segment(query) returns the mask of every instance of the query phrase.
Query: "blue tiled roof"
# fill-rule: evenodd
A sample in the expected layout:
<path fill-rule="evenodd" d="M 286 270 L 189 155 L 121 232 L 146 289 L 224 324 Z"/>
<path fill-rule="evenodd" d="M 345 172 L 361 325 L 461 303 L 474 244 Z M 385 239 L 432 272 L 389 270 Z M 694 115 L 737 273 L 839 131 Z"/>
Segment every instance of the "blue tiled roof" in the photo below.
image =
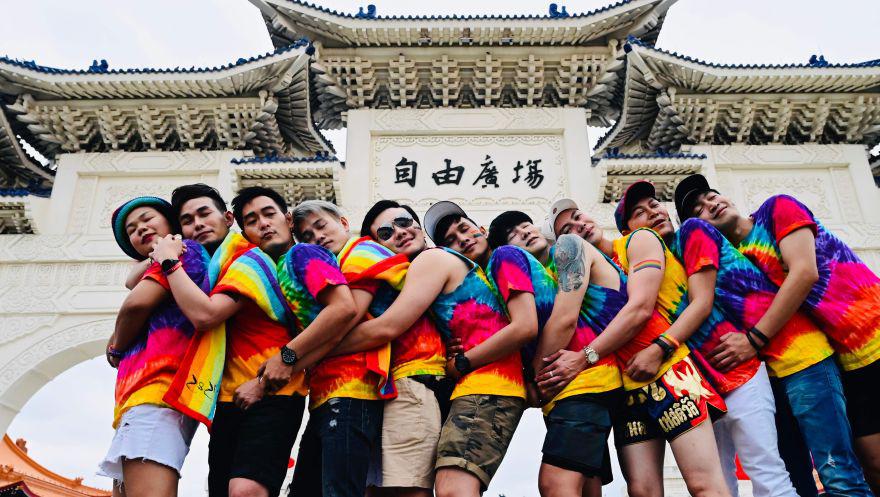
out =
<path fill-rule="evenodd" d="M 51 193 L 51 188 L 46 188 L 32 187 L 30 188 L 0 188 L 0 196 L 11 197 L 23 197 L 31 195 L 42 197 L 49 197 Z"/>
<path fill-rule="evenodd" d="M 289 157 L 273 155 L 248 157 L 244 158 L 235 158 L 231 160 L 231 164 L 265 164 L 276 163 L 299 162 L 313 163 L 318 162 L 338 162 L 338 158 L 334 155 L 326 154 L 317 154 L 316 156 L 303 158 L 299 157 Z"/>
<path fill-rule="evenodd" d="M 707 159 L 707 154 L 686 153 L 682 152 L 668 153 L 663 151 L 659 151 L 647 153 L 634 153 L 636 154 L 621 153 L 614 149 L 609 149 L 601 156 L 592 158 L 592 162 L 597 164 L 600 160 L 611 159 L 672 159 L 686 159 L 703 160 Z"/>
<path fill-rule="evenodd" d="M 77 69 L 65 69 L 39 65 L 32 60 L 24 61 L 4 56 L 0 57 L 0 62 L 35 71 L 48 74 L 72 75 L 109 74 L 152 74 L 157 73 L 161 74 L 174 73 L 206 73 L 222 71 L 265 59 L 283 53 L 310 45 L 310 41 L 304 37 L 292 43 L 264 54 L 247 58 L 240 58 L 233 63 L 220 66 L 209 67 L 171 68 L 149 68 L 109 69 L 106 60 L 94 61 L 91 67 L 85 70 Z"/>
<path fill-rule="evenodd" d="M 710 62 L 695 58 L 672 51 L 667 51 L 648 44 L 631 35 L 630 34 L 624 47 L 625 51 L 629 52 L 632 44 L 647 48 L 660 53 L 672 56 L 676 58 L 708 67 L 724 69 L 790 69 L 795 68 L 799 69 L 828 68 L 847 68 L 880 67 L 880 59 L 856 63 L 826 63 L 823 58 L 813 55 L 808 63 L 804 64 L 795 63 L 783 64 L 722 64 Z"/>
<path fill-rule="evenodd" d="M 455 14 L 451 15 L 397 15 L 383 16 L 375 14 L 375 7 L 371 5 L 367 7 L 366 12 L 362 7 L 360 12 L 356 14 L 339 11 L 301 0 L 286 0 L 290 3 L 302 6 L 338 17 L 350 19 L 387 20 L 397 21 L 420 20 L 530 20 L 541 19 L 546 20 L 560 18 L 581 18 L 593 16 L 630 3 L 635 0 L 621 0 L 615 3 L 590 11 L 573 14 L 568 14 L 564 6 L 553 4 L 548 5 L 548 14 L 541 15 L 527 14 L 513 14 L 471 15 L 467 14 L 459 15 Z"/>

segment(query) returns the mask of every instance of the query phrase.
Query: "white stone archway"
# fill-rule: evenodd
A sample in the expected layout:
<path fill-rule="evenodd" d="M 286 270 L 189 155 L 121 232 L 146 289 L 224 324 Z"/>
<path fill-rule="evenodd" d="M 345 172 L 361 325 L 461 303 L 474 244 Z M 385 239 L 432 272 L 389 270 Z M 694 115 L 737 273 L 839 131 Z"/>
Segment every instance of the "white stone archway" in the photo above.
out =
<path fill-rule="evenodd" d="M 85 361 L 101 355 L 114 322 L 113 316 L 103 315 L 88 315 L 75 317 L 28 316 L 2 317 L 0 324 L 4 332 L 0 340 L 0 414 L 0 431 L 5 432 L 15 417 L 37 391 L 61 373 Z"/>

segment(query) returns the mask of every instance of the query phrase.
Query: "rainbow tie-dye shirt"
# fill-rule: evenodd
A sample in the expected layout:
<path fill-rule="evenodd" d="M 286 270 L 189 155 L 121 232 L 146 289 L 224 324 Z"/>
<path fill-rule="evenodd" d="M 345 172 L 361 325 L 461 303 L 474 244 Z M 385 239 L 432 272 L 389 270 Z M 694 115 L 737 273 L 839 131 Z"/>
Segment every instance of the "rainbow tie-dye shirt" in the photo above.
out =
<path fill-rule="evenodd" d="M 759 321 L 771 304 L 778 289 L 761 271 L 727 241 L 719 231 L 703 220 L 693 218 L 685 221 L 676 236 L 673 250 L 682 260 L 689 275 L 708 267 L 716 268 L 715 305 L 739 333 L 749 329 Z M 826 338 L 813 321 L 799 311 L 773 338 L 761 353 L 771 376 L 783 377 L 802 370 L 830 356 L 833 352 Z M 711 336 L 708 344 L 698 348 L 705 353 L 716 347 L 719 336 Z"/>
<path fill-rule="evenodd" d="M 381 378 L 371 367 L 371 359 L 378 354 L 377 350 L 324 358 L 309 371 L 310 409 L 314 410 L 331 398 L 350 398 L 366 400 L 381 400 L 380 390 Z M 398 290 L 402 287 L 408 263 L 404 255 L 397 256 L 391 251 L 366 237 L 350 239 L 336 257 L 341 271 L 352 290 L 362 290 L 374 295 L 384 286 L 390 285 Z M 386 345 L 379 349 L 391 348 Z"/>
<path fill-rule="evenodd" d="M 124 412 L 137 405 L 149 404 L 170 407 L 163 399 L 171 384 L 193 336 L 195 329 L 171 297 L 159 304 L 149 318 L 146 329 L 124 353 L 118 367 L 115 391 L 114 428 L 118 426 L 119 420 Z M 186 250 L 180 257 L 182 268 L 193 281 L 206 293 L 210 290 L 208 275 L 208 254 L 200 244 L 190 240 L 184 240 Z M 141 278 L 156 282 L 170 292 L 169 284 L 158 263 L 153 263 Z"/>
<path fill-rule="evenodd" d="M 281 346 L 289 342 L 294 332 L 295 320 L 284 296 L 278 280 L 276 265 L 268 256 L 257 247 L 253 247 L 236 258 L 228 267 L 212 290 L 212 293 L 224 293 L 234 296 L 242 302 L 241 307 L 226 323 L 227 338 L 226 345 L 226 361 L 220 388 L 219 402 L 232 402 L 236 389 L 246 382 L 256 378 L 260 367 L 270 358 L 279 352 Z M 308 391 L 302 376 L 296 376 L 288 383 L 273 395 L 306 395 Z"/>
<path fill-rule="evenodd" d="M 613 241 L 614 261 L 629 275 L 630 267 L 627 251 L 631 239 L 638 233 L 644 231 L 652 234 L 659 240 L 663 248 L 666 268 L 656 302 L 654 314 L 638 334 L 616 351 L 622 365 L 626 365 L 633 356 L 652 344 L 652 342 L 669 328 L 671 324 L 684 310 L 687 304 L 687 276 L 684 269 L 657 233 L 649 228 L 641 228 Z M 659 378 L 674 364 L 688 355 L 689 351 L 686 345 L 682 344 L 661 366 L 655 376 L 647 381 L 638 382 L 623 374 L 624 386 L 625 390 L 632 390 L 648 384 Z"/>
<path fill-rule="evenodd" d="M 506 304 L 514 291 L 525 292 L 533 294 L 535 300 L 538 323 L 538 337 L 543 329 L 552 312 L 557 286 L 553 275 L 543 266 L 531 254 L 519 247 L 508 245 L 498 248 L 494 251 L 487 266 L 490 280 L 501 295 L 506 308 Z M 523 359 L 527 367 L 529 367 L 536 351 L 538 338 L 529 342 L 523 349 Z"/>
<path fill-rule="evenodd" d="M 620 284 L 617 290 L 590 283 L 588 283 L 573 335 L 565 350 L 581 351 L 588 345 L 605 329 L 627 302 L 626 274 L 606 255 L 605 258 L 618 273 L 620 278 Z M 623 386 L 621 372 L 615 355 L 611 354 L 603 358 L 596 364 L 579 373 L 574 379 L 543 408 L 544 413 L 548 414 L 559 400 L 581 394 L 607 392 Z M 548 270 L 557 278 L 555 264 L 548 264 Z"/>
<path fill-rule="evenodd" d="M 441 249 L 459 258 L 469 269 L 466 276 L 459 286 L 451 292 L 440 294 L 434 301 L 431 308 L 436 318 L 437 327 L 444 339 L 459 338 L 465 351 L 472 349 L 509 324 L 501 297 L 484 272 L 476 263 L 455 251 L 445 247 Z M 517 351 L 502 359 L 482 367 L 459 379 L 451 397 L 453 399 L 467 395 L 480 394 L 526 398 L 521 354 Z"/>
<path fill-rule="evenodd" d="M 395 379 L 421 375 L 445 376 L 445 346 L 433 321 L 426 313 L 419 318 L 410 328 L 391 342 L 391 375 Z M 375 294 L 368 311 L 372 316 L 377 317 L 384 313 L 393 303 L 400 292 L 389 285 L 382 285 Z"/>
<path fill-rule="evenodd" d="M 805 205 L 788 195 L 778 195 L 769 198 L 751 215 L 755 226 L 737 248 L 777 285 L 781 285 L 786 276 L 786 268 L 779 245 L 780 241 L 796 230 L 807 226 L 815 236 L 817 265 L 819 278 L 803 303 L 828 337 L 845 371 L 851 371 L 871 364 L 880 358 L 880 280 L 849 247 L 825 228 Z"/>
<path fill-rule="evenodd" d="M 346 281 L 339 268 L 335 256 L 323 247 L 311 244 L 296 244 L 277 262 L 278 280 L 285 297 L 296 319 L 295 328 L 297 334 L 307 328 L 324 308 L 318 299 L 319 294 L 329 286 L 345 285 Z M 304 384 L 304 372 L 293 375 L 292 383 Z"/>

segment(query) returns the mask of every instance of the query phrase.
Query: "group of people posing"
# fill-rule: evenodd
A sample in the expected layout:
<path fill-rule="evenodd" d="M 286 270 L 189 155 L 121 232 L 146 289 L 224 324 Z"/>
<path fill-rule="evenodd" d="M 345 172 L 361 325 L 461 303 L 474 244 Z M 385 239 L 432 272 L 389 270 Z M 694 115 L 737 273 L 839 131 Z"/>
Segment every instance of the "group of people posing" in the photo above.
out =
<path fill-rule="evenodd" d="M 663 496 L 663 460 L 667 441 L 692 496 L 737 496 L 736 455 L 752 481 L 755 497 L 817 496 L 814 468 L 827 496 L 873 496 L 880 488 L 880 404 L 875 390 L 880 378 L 880 279 L 799 201 L 787 195 L 771 196 L 752 215 L 744 215 L 699 174 L 681 180 L 674 194 L 679 230 L 648 181 L 629 186 L 614 212 L 621 238 L 607 238 L 594 218 L 569 199 L 558 200 L 539 224 L 522 211 L 503 212 L 485 229 L 454 202 L 437 202 L 420 218 L 411 207 L 383 199 L 368 209 L 357 238 L 339 207 L 326 201 L 308 200 L 290 209 L 279 192 L 263 187 L 243 188 L 228 207 L 216 190 L 200 183 L 178 187 L 168 202 L 156 197 L 133 198 L 114 211 L 112 225 L 119 247 L 136 261 L 107 351 L 108 362 L 117 367 L 115 437 L 99 471 L 115 479 L 114 494 L 131 497 L 176 495 L 180 470 L 199 422 L 209 427 L 209 494 L 213 497 L 274 497 L 280 493 L 307 404 L 309 412 L 288 494 L 296 497 L 479 496 L 485 491 L 503 459 L 525 408 L 542 408 L 547 429 L 537 484 L 542 497 L 597 497 L 612 477 L 608 440 L 611 430 L 630 497 Z"/>

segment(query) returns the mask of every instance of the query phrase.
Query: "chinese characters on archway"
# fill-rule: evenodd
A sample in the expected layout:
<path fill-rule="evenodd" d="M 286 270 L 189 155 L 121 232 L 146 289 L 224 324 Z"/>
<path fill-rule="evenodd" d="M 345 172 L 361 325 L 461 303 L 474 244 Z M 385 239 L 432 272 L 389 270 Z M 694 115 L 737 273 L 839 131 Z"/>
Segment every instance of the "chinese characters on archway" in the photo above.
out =
<path fill-rule="evenodd" d="M 463 183 L 484 188 L 500 188 L 500 183 L 509 182 L 515 184 L 521 182 L 533 189 L 537 188 L 544 182 L 544 177 L 540 159 L 517 160 L 511 171 L 502 167 L 500 171 L 498 166 L 489 154 L 479 165 L 469 166 L 466 173 L 465 165 L 453 163 L 451 159 L 442 159 L 442 163 L 430 170 L 430 179 L 436 185 L 459 185 Z M 415 189 L 418 178 L 419 163 L 410 160 L 403 156 L 395 166 L 395 184 L 407 184 Z M 471 183 L 471 176 L 475 177 Z"/>

